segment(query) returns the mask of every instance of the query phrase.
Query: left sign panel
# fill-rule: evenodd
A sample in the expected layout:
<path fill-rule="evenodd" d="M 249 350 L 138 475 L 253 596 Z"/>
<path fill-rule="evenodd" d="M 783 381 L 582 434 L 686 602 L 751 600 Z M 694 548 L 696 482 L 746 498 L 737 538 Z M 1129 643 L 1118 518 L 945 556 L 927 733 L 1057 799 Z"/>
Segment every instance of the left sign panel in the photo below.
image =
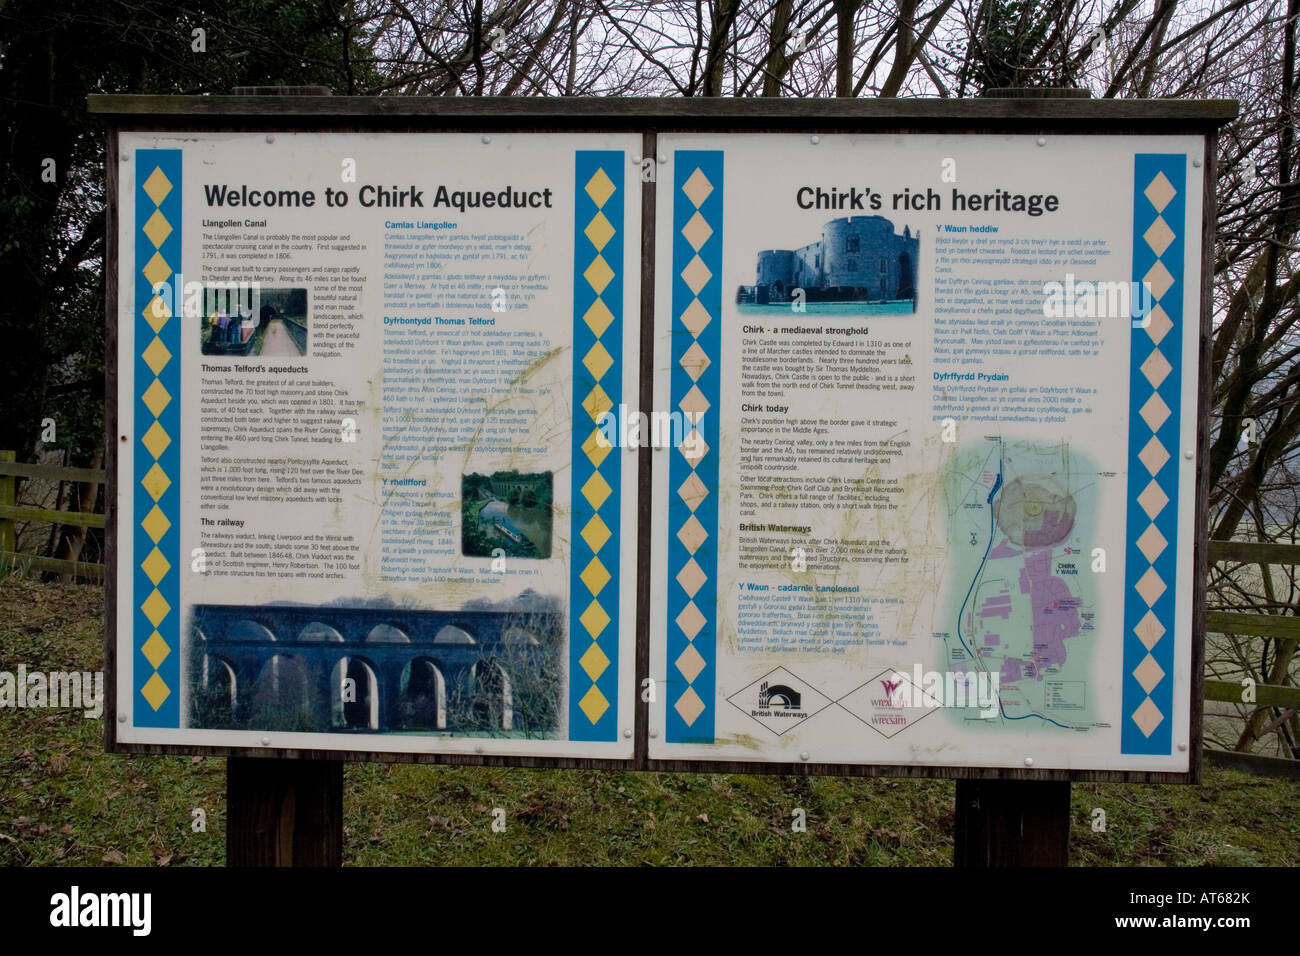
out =
<path fill-rule="evenodd" d="M 602 415 L 638 394 L 640 181 L 630 160 L 641 144 L 634 135 L 541 134 L 171 133 L 119 133 L 118 210 L 117 739 L 123 743 L 616 759 L 632 757 L 636 547 L 635 460 L 603 439 Z"/>

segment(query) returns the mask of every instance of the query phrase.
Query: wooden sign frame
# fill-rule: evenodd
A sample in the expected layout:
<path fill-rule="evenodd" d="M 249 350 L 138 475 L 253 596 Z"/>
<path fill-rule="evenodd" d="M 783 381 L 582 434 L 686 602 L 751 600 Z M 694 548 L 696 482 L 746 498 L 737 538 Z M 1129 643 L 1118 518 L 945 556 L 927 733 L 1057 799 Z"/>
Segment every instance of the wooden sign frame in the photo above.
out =
<path fill-rule="evenodd" d="M 1083 98 L 1009 98 L 910 100 L 631 99 L 623 100 L 290 96 L 171 96 L 91 96 L 89 109 L 107 125 L 107 217 L 105 269 L 107 291 L 106 422 L 107 437 L 106 666 L 109 677 L 104 741 L 109 752 L 501 766 L 815 775 L 937 777 L 984 780 L 1196 783 L 1201 776 L 1206 564 L 1210 325 L 1217 129 L 1237 115 L 1234 101 L 1094 100 Z M 642 136 L 642 156 L 657 156 L 658 136 L 672 132 L 894 133 L 1149 134 L 1193 134 L 1204 141 L 1205 189 L 1201 235 L 1199 392 L 1195 518 L 1190 752 L 1188 773 L 766 762 L 653 760 L 648 757 L 649 707 L 636 695 L 633 757 L 630 761 L 478 755 L 131 744 L 116 739 L 117 629 L 130 625 L 117 617 L 118 540 L 117 513 L 118 425 L 118 201 L 119 135 L 128 132 L 325 132 L 635 132 Z M 653 408 L 656 183 L 644 183 L 641 213 L 640 408 Z M 641 547 L 638 570 L 635 671 L 638 688 L 650 671 L 650 552 Z M 652 529 L 648 490 L 656 462 L 650 449 L 642 447 L 636 456 L 641 493 L 638 515 L 639 541 L 648 541 Z"/>

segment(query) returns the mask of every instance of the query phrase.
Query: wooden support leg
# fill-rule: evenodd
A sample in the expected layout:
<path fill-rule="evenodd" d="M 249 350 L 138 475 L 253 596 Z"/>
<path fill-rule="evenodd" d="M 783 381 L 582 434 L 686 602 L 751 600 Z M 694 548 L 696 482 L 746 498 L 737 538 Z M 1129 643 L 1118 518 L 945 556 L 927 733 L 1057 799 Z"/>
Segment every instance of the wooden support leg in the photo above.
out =
<path fill-rule="evenodd" d="M 342 805 L 343 762 L 339 761 L 231 757 L 227 761 L 227 866 L 287 866 L 330 867 L 341 866 L 343 838 Z"/>
<path fill-rule="evenodd" d="M 1070 785 L 1068 781 L 992 781 L 958 780 L 956 786 L 954 866 L 972 868 L 999 867 L 1062 866 L 1068 864 L 1068 841 L 1070 822 Z"/>

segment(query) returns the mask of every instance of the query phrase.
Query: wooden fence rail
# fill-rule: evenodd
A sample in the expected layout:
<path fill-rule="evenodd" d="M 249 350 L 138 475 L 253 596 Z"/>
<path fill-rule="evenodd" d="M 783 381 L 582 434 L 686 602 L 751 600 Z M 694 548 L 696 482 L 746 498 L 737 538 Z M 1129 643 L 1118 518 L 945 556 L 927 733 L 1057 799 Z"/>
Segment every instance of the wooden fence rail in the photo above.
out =
<path fill-rule="evenodd" d="M 105 476 L 104 470 L 16 462 L 14 451 L 0 450 L 0 565 L 26 570 L 47 571 L 100 581 L 104 578 L 103 564 L 72 561 L 18 553 L 16 549 L 15 521 L 47 522 L 59 525 L 104 529 L 106 516 L 96 513 L 67 511 L 17 506 L 17 487 L 19 479 L 38 479 L 79 483 L 104 484 Z"/>
<path fill-rule="evenodd" d="M 1208 610 L 1206 631 L 1274 640 L 1278 642 L 1277 653 L 1288 660 L 1293 657 L 1300 642 L 1300 615 L 1229 610 Z M 1284 711 L 1279 719 L 1287 719 L 1289 713 L 1300 708 L 1300 688 L 1277 684 L 1255 684 L 1253 701 L 1242 700 L 1247 688 L 1242 684 L 1206 677 L 1204 700 L 1248 705 L 1254 708 L 1276 707 Z M 1300 545 L 1229 541 L 1209 541 L 1208 558 L 1211 563 L 1294 566 L 1300 564 Z M 1207 748 L 1207 755 L 1214 763 L 1267 775 L 1300 778 L 1300 760 L 1264 756 L 1240 751 L 1223 751 Z"/>

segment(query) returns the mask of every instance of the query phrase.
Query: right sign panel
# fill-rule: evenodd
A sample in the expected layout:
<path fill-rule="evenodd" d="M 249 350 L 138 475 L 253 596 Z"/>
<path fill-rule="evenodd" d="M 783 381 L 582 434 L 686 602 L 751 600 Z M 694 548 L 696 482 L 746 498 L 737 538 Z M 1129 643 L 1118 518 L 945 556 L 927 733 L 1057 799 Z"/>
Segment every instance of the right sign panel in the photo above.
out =
<path fill-rule="evenodd" d="M 1187 772 L 1190 753 L 1198 348 L 1204 141 L 1192 136 L 839 135 L 661 135 L 657 217 L 655 439 L 672 445 L 654 456 L 653 617 L 650 757 L 656 759 Z"/>

